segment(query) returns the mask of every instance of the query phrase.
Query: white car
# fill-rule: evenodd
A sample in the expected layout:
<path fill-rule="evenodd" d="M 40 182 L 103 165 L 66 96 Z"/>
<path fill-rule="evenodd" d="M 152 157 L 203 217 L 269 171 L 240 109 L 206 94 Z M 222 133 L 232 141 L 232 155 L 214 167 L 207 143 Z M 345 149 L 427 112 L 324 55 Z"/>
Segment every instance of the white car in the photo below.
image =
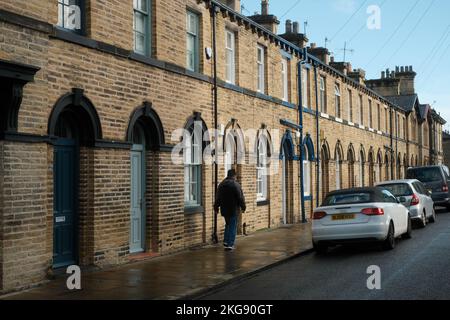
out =
<path fill-rule="evenodd" d="M 397 198 L 387 190 L 376 187 L 370 188 L 358 188 L 336 191 L 329 193 L 323 202 L 322 206 L 314 210 L 312 226 L 312 239 L 315 250 L 319 253 L 325 253 L 330 246 L 358 242 L 382 242 L 383 246 L 386 250 L 390 250 L 394 248 L 396 238 L 401 237 L 407 239 L 411 238 L 411 218 L 408 209 L 398 202 Z"/>
<path fill-rule="evenodd" d="M 424 228 L 428 222 L 434 223 L 436 220 L 436 215 L 434 207 L 434 203 L 429 192 L 419 180 L 411 179 L 407 180 L 397 180 L 378 183 L 378 186 L 388 190 L 409 210 L 412 220 L 418 222 L 420 227 Z"/>

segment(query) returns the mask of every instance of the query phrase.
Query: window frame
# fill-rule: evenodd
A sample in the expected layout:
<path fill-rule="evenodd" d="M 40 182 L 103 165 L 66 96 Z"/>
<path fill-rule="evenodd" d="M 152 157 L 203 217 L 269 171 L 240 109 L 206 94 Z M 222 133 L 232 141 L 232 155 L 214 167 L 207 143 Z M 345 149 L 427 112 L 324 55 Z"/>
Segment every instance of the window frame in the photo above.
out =
<path fill-rule="evenodd" d="M 359 119 L 360 125 L 364 125 L 364 105 L 363 96 L 361 95 L 359 95 Z"/>
<path fill-rule="evenodd" d="M 341 96 L 340 85 L 337 83 L 335 83 L 335 114 L 336 118 L 342 118 L 341 109 Z"/>
<path fill-rule="evenodd" d="M 259 44 L 257 46 L 257 92 L 262 93 L 264 94 L 266 89 L 265 86 L 265 73 L 266 69 L 265 62 L 265 47 Z M 261 60 L 259 59 L 260 57 L 261 55 Z"/>
<path fill-rule="evenodd" d="M 185 136 L 183 157 L 184 161 L 184 204 L 185 208 L 192 208 L 201 207 L 203 202 L 202 200 L 203 174 L 202 160 L 203 152 L 203 130 L 201 130 L 201 137 L 195 134 L 199 132 L 195 128 L 195 123 L 186 130 L 190 134 Z M 191 189 L 192 185 L 195 185 L 195 189 Z M 197 200 L 191 200 L 191 194 L 193 198 Z M 192 179 L 195 174 L 195 181 Z M 189 188 L 186 187 L 188 183 Z M 188 141 L 190 145 L 187 145 Z M 188 193 L 190 197 L 187 197 Z"/>
<path fill-rule="evenodd" d="M 351 89 L 347 89 L 348 97 L 348 118 L 349 122 L 353 123 L 353 112 L 352 95 L 352 91 Z"/>
<path fill-rule="evenodd" d="M 85 0 L 73 0 L 77 3 L 73 5 L 77 5 L 80 10 L 80 27 L 79 29 L 75 29 L 67 28 L 65 25 L 66 21 L 65 20 L 65 8 L 68 7 L 72 6 L 71 4 L 67 4 L 64 2 L 68 2 L 71 0 L 57 0 L 58 14 L 58 20 L 56 24 L 57 27 L 66 31 L 81 35 L 86 35 L 86 7 Z M 60 8 L 61 5 L 61 10 Z M 62 8 L 62 13 L 61 11 Z"/>
<path fill-rule="evenodd" d="M 319 88 L 320 92 L 320 108 L 321 112 L 326 113 L 327 113 L 327 104 L 326 85 L 326 79 L 324 76 L 320 76 L 320 84 Z"/>
<path fill-rule="evenodd" d="M 225 40 L 226 64 L 225 62 L 226 68 L 226 75 L 225 73 L 226 82 L 232 84 L 236 84 L 236 37 L 235 32 L 227 28 L 225 30 Z M 228 35 L 231 35 L 231 39 L 232 47 L 228 47 Z M 228 53 L 231 52 L 231 60 L 229 63 L 228 59 L 229 57 Z"/>
<path fill-rule="evenodd" d="M 257 202 L 262 202 L 268 200 L 268 157 L 269 143 L 265 137 L 260 134 L 257 141 L 257 151 L 256 158 L 257 156 L 256 172 L 256 176 Z M 263 159 L 260 158 L 263 157 Z"/>
<path fill-rule="evenodd" d="M 281 70 L 282 82 L 282 100 L 286 102 L 290 102 L 289 93 L 289 67 L 290 63 L 289 62 L 290 59 L 286 57 L 282 57 L 281 66 L 282 66 Z"/>
<path fill-rule="evenodd" d="M 151 43 L 152 39 L 151 34 L 151 14 L 152 16 L 151 0 L 140 0 L 146 2 L 147 11 L 143 11 L 135 7 L 137 0 L 133 0 L 133 52 L 146 56 L 151 56 Z M 136 28 L 136 20 L 137 14 L 143 15 L 144 19 L 145 33 L 140 32 Z M 136 46 L 137 42 L 136 43 L 136 38 L 137 32 L 144 36 L 144 44 L 145 48 L 144 51 L 138 51 Z"/>
<path fill-rule="evenodd" d="M 186 69 L 193 72 L 200 72 L 200 14 L 192 10 L 188 9 L 186 11 Z M 193 47 L 194 45 L 192 56 L 193 54 L 193 68 L 191 68 L 189 61 L 190 57 L 188 53 L 189 41 L 190 36 L 194 40 Z M 190 30 L 190 26 L 191 18 L 195 19 L 195 31 Z"/>

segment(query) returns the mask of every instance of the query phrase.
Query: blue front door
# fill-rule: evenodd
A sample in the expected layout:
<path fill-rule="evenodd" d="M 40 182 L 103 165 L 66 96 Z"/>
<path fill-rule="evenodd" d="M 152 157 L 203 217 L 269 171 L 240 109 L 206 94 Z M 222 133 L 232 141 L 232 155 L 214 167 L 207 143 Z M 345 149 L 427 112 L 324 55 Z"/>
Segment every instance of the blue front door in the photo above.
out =
<path fill-rule="evenodd" d="M 53 264 L 55 268 L 71 265 L 77 263 L 76 218 L 76 200 L 77 170 L 78 166 L 76 152 L 77 149 L 75 141 L 70 139 L 59 139 L 55 145 L 54 150 L 54 214 L 53 221 L 54 225 Z"/>

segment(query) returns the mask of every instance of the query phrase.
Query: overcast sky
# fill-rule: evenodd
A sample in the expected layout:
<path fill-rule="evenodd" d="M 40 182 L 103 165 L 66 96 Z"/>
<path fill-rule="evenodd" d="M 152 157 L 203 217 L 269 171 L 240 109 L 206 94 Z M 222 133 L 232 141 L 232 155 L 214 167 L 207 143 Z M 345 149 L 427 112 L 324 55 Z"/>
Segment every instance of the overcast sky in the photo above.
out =
<path fill-rule="evenodd" d="M 347 48 L 354 51 L 346 53 L 346 60 L 350 62 L 354 68 L 366 69 L 366 79 L 379 78 L 382 70 L 389 68 L 394 71 L 395 66 L 412 66 L 417 73 L 416 88 L 421 103 L 430 103 L 446 120 L 450 121 L 450 1 L 446 0 L 269 0 L 269 11 L 280 19 L 279 33 L 284 33 L 286 19 L 300 22 L 302 33 L 307 20 L 307 37 L 319 46 L 325 46 L 325 38 L 331 39 L 327 46 L 334 55 L 337 61 L 342 61 L 344 54 L 344 43 L 347 42 Z M 381 29 L 371 30 L 367 26 L 368 14 L 366 9 L 375 4 L 381 8 Z M 243 14 L 250 15 L 261 11 L 260 0 L 240 0 L 244 7 Z M 450 130 L 450 123 L 445 127 Z"/>

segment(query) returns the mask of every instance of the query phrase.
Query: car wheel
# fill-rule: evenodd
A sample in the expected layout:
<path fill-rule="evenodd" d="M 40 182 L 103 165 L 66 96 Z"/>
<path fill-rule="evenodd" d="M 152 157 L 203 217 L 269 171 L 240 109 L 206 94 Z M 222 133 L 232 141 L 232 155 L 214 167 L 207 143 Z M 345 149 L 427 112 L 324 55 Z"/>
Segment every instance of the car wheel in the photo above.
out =
<path fill-rule="evenodd" d="M 404 239 L 411 239 L 412 237 L 412 225 L 411 218 L 412 217 L 408 216 L 408 223 L 407 232 L 401 237 Z"/>
<path fill-rule="evenodd" d="M 427 223 L 427 220 L 425 211 L 423 211 L 421 218 L 419 222 L 419 228 L 425 228 Z"/>
<path fill-rule="evenodd" d="M 434 208 L 433 207 L 433 212 L 431 217 L 429 218 L 429 222 L 431 223 L 435 223 L 436 221 L 436 213 Z"/>
<path fill-rule="evenodd" d="M 323 244 L 318 243 L 320 244 L 313 243 L 313 247 L 315 251 L 319 254 L 323 254 L 327 253 L 328 249 L 328 246 Z"/>
<path fill-rule="evenodd" d="M 386 240 L 383 243 L 383 249 L 388 250 L 393 250 L 395 247 L 395 232 L 393 223 L 391 221 L 389 228 Z"/>

